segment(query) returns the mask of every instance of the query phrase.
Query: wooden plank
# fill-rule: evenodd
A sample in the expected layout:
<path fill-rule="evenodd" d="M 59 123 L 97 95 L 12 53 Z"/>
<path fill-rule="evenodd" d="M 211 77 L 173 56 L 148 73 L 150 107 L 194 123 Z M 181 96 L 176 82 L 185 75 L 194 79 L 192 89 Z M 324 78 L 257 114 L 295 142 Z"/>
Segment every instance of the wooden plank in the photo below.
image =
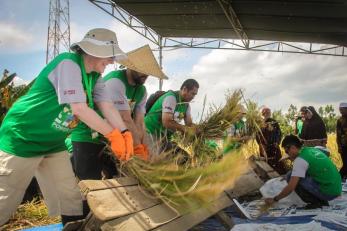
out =
<path fill-rule="evenodd" d="M 126 187 L 121 187 L 109 189 L 104 190 L 92 191 L 87 194 L 87 198 L 89 206 L 96 218 L 102 221 L 110 220 L 118 217 L 127 215 L 147 208 L 151 207 L 160 203 L 159 200 L 145 195 L 138 186 L 128 186 Z"/>
<path fill-rule="evenodd" d="M 107 222 L 101 226 L 101 230 L 106 231 L 114 230 L 125 231 L 130 230 L 132 231 L 151 230 L 159 226 L 167 223 L 173 220 L 179 216 L 179 214 L 177 211 L 163 203 L 142 211 L 110 221 Z"/>
<path fill-rule="evenodd" d="M 224 191 L 231 197 L 229 198 L 235 198 L 239 196 L 244 195 L 251 192 L 256 190 L 260 188 L 264 183 L 263 182 L 255 172 L 251 169 L 250 171 L 243 175 L 236 181 L 235 185 L 232 189 Z"/>
<path fill-rule="evenodd" d="M 152 230 L 169 231 L 180 231 L 187 230 L 191 228 L 200 223 L 206 219 L 210 217 L 219 211 L 233 204 L 232 203 L 232 202 L 229 198 L 224 192 L 219 198 L 213 201 L 207 206 L 190 213 L 183 216 L 179 217 L 171 222 L 165 224 L 154 229 Z"/>
<path fill-rule="evenodd" d="M 270 172 L 275 170 L 269 165 L 265 162 L 263 161 L 255 161 L 256 165 L 257 165 L 261 168 L 267 172 Z"/>
<path fill-rule="evenodd" d="M 264 174 L 269 178 L 267 179 L 275 178 L 280 176 L 269 164 L 263 161 L 255 161 L 256 167 L 259 169 L 257 170 L 263 171 L 263 175 Z"/>
<path fill-rule="evenodd" d="M 79 186 L 82 192 L 86 195 L 88 192 L 98 190 L 113 188 L 128 186 L 137 185 L 138 181 L 134 178 L 128 177 L 120 177 L 122 178 L 103 180 L 83 180 L 79 182 Z"/>

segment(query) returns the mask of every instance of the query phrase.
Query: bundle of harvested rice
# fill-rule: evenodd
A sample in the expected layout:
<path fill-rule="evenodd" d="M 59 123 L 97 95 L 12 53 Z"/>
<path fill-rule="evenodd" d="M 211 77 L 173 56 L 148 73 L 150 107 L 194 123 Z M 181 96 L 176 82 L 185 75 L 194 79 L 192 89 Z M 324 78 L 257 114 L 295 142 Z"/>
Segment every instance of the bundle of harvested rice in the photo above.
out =
<path fill-rule="evenodd" d="M 177 145 L 174 149 L 160 153 L 161 157 L 154 162 L 146 162 L 137 158 L 133 158 L 127 162 L 122 164 L 122 169 L 123 173 L 136 177 L 142 186 L 152 194 L 171 206 L 182 212 L 190 211 L 202 206 L 219 196 L 225 190 L 233 187 L 236 180 L 244 173 L 248 170 L 248 162 L 245 156 L 249 155 L 247 147 L 252 147 L 251 153 L 254 154 L 254 146 L 249 144 L 236 150 L 231 150 L 226 156 L 221 148 L 216 147 L 212 147 L 205 141 L 210 140 L 223 139 L 226 129 L 239 120 L 243 116 L 244 112 L 240 103 L 242 92 L 238 89 L 237 91 L 226 94 L 226 103 L 224 107 L 218 107 L 212 106 L 207 114 L 195 128 L 198 133 L 190 133 L 186 134 L 176 133 L 170 141 Z M 247 116 L 252 122 L 252 127 L 260 120 L 256 117 L 261 114 L 255 112 L 256 108 L 252 107 L 251 115 Z"/>

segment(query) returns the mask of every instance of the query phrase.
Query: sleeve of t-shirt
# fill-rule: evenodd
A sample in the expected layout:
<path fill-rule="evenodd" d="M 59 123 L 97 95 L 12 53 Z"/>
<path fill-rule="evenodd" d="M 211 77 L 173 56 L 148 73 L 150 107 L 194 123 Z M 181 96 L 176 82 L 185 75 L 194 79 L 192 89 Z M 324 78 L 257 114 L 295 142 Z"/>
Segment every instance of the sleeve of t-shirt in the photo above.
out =
<path fill-rule="evenodd" d="M 111 100 L 114 104 L 117 109 L 122 111 L 131 110 L 130 108 L 126 94 L 126 90 L 124 85 L 122 81 L 116 78 L 111 78 L 105 82 L 108 92 L 110 95 Z"/>
<path fill-rule="evenodd" d="M 308 162 L 303 159 L 303 158 L 298 157 L 294 160 L 292 172 L 291 176 L 297 176 L 295 177 L 305 178 L 307 169 L 308 169 Z"/>
<path fill-rule="evenodd" d="M 138 103 L 135 110 L 144 114 L 146 113 L 146 106 L 147 96 L 147 92 L 146 90 L 142 99 L 139 104 Z"/>
<path fill-rule="evenodd" d="M 176 98 L 173 96 L 168 96 L 164 98 L 162 105 L 162 112 L 167 113 L 171 113 L 173 114 L 177 103 Z"/>
<path fill-rule="evenodd" d="M 86 97 L 82 83 L 82 79 L 81 70 L 78 64 L 77 64 L 71 60 L 63 60 L 52 70 L 48 76 L 48 78 L 52 84 L 56 92 L 58 99 L 58 104 L 77 103 L 82 103 L 86 102 Z"/>
<path fill-rule="evenodd" d="M 96 102 L 112 102 L 111 95 L 106 86 L 104 79 L 100 78 L 99 78 L 96 83 L 93 90 L 93 100 Z"/>

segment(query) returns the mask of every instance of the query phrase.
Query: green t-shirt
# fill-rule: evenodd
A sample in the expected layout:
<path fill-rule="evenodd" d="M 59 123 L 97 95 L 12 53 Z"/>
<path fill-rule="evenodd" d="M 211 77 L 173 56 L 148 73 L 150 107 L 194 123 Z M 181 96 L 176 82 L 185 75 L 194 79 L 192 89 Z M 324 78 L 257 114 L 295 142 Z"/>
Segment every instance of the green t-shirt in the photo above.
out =
<path fill-rule="evenodd" d="M 148 133 L 154 135 L 158 137 L 164 137 L 166 134 L 169 138 L 173 133 L 173 131 L 170 131 L 163 126 L 162 121 L 162 112 L 169 112 L 173 113 L 174 119 L 177 122 L 179 122 L 187 116 L 189 104 L 182 101 L 180 98 L 179 92 L 168 91 L 157 100 L 153 105 L 145 117 L 145 125 Z M 176 105 L 174 109 L 168 105 L 163 107 L 163 103 L 166 98 L 171 96 L 175 97 Z"/>
<path fill-rule="evenodd" d="M 48 64 L 40 73 L 37 77 L 31 89 L 14 104 L 5 117 L 0 130 L 0 150 L 13 155 L 24 157 L 34 157 L 58 152 L 66 150 L 64 141 L 67 136 L 78 123 L 78 119 L 73 115 L 69 105 L 74 102 L 86 102 L 86 97 L 83 86 L 82 75 L 85 71 L 82 57 L 74 53 L 64 53 L 59 55 Z M 98 77 L 97 73 L 90 73 L 89 77 Z"/>
<path fill-rule="evenodd" d="M 110 99 L 115 103 L 115 107 L 121 110 L 123 108 L 118 108 L 117 103 L 122 100 L 122 97 L 127 97 L 126 102 L 121 102 L 123 106 L 130 106 L 129 110 L 133 111 L 142 101 L 145 101 L 146 89 L 144 85 L 139 85 L 133 86 L 129 84 L 127 79 L 125 70 L 121 70 L 119 71 L 112 71 L 105 76 L 103 80 L 108 89 L 110 94 Z M 80 142 L 101 143 L 101 136 L 97 135 L 93 137 L 94 132 L 86 125 L 80 121 L 76 129 L 74 129 L 71 135 L 71 140 L 74 142 Z M 125 91 L 126 92 L 122 92 L 122 86 Z M 101 116 L 101 113 L 98 109 L 97 111 Z M 118 80 L 120 81 L 113 81 Z"/>
<path fill-rule="evenodd" d="M 298 156 L 299 157 L 305 160 L 308 164 L 307 174 L 313 178 L 320 186 L 320 191 L 325 194 L 334 196 L 336 195 L 340 195 L 342 190 L 341 181 L 341 177 L 336 167 L 329 157 L 322 152 L 318 149 L 311 147 L 303 147 L 300 152 Z"/>

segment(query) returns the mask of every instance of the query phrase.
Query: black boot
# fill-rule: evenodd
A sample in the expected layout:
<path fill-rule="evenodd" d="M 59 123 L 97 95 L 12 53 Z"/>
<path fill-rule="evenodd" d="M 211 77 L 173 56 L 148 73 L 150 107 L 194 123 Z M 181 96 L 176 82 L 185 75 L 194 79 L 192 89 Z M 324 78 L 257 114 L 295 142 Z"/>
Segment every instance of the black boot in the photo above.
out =
<path fill-rule="evenodd" d="M 64 227 L 68 222 L 72 222 L 84 219 L 86 217 L 82 215 L 76 216 L 61 215 L 61 220 Z"/>

